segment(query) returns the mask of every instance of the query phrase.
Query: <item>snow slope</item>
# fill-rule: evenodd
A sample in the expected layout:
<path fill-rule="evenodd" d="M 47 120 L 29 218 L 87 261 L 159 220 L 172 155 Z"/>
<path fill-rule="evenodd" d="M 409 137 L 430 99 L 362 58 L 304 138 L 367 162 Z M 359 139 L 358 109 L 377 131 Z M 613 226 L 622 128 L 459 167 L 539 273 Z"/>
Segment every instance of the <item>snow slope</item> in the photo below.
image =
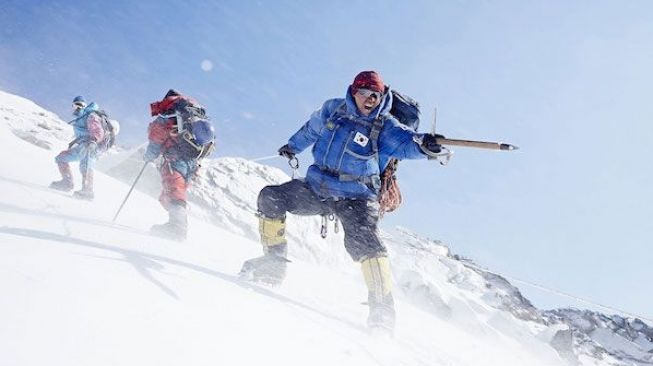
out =
<path fill-rule="evenodd" d="M 80 202 L 46 187 L 58 175 L 52 158 L 68 139 L 66 125 L 55 116 L 23 98 L 0 92 L 0 145 L 18 159 L 2 159 L 0 165 L 0 277 L 0 363 L 8 365 L 104 365 L 290 364 L 393 365 L 562 365 L 568 361 L 589 365 L 645 364 L 650 339 L 638 338 L 636 357 L 621 349 L 607 351 L 586 335 L 585 341 L 596 348 L 580 348 L 566 317 L 546 318 L 501 277 L 469 266 L 439 242 L 425 239 L 402 229 L 383 234 L 390 251 L 397 290 L 398 325 L 394 340 L 371 338 L 365 330 L 366 307 L 360 305 L 367 295 L 358 267 L 348 259 L 342 247 L 341 234 L 331 234 L 327 240 L 320 239 L 318 219 L 289 217 L 291 264 L 286 282 L 279 288 L 266 288 L 238 281 L 235 275 L 243 260 L 259 254 L 253 213 L 257 191 L 264 185 L 290 179 L 276 169 L 232 157 L 208 162 L 193 191 L 190 240 L 180 244 L 147 236 L 149 226 L 167 217 L 156 201 L 156 171 L 143 178 L 144 193 L 135 192 L 115 225 L 110 220 L 129 187 L 115 178 L 97 173 L 95 202 Z M 141 165 L 137 152 L 114 152 L 104 170 L 128 182 Z M 608 330 L 597 336 L 617 348 L 623 337 Z M 572 334 L 568 340 L 559 335 Z"/>

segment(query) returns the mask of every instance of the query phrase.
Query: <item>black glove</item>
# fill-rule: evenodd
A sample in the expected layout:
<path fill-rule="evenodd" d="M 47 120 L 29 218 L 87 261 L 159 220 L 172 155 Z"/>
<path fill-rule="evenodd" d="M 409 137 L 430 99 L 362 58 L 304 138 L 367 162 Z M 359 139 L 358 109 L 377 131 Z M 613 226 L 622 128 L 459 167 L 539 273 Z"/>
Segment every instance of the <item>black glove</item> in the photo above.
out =
<path fill-rule="evenodd" d="M 440 153 L 442 149 L 442 146 L 437 143 L 437 139 L 440 138 L 446 138 L 442 135 L 438 134 L 432 134 L 428 133 L 423 136 L 422 143 L 422 147 L 430 152 L 435 153 Z"/>
<path fill-rule="evenodd" d="M 291 158 L 292 160 L 295 156 L 295 154 L 291 149 L 288 144 L 287 144 L 278 149 L 278 151 L 279 155 L 284 157 L 290 160 Z"/>

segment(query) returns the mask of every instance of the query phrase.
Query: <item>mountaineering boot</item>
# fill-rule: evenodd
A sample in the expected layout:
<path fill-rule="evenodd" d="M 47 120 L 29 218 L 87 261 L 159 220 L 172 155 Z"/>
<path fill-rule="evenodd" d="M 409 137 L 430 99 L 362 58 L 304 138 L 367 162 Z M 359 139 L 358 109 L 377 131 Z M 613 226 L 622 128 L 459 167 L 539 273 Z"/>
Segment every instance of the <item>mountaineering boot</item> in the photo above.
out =
<path fill-rule="evenodd" d="M 276 286 L 281 284 L 285 278 L 286 270 L 288 261 L 285 257 L 287 250 L 287 244 L 281 244 L 274 247 L 281 253 L 277 254 L 272 254 L 269 252 L 262 256 L 245 261 L 239 274 L 242 279 L 267 284 L 272 286 Z"/>
<path fill-rule="evenodd" d="M 370 331 L 375 332 L 380 331 L 391 335 L 394 333 L 395 323 L 395 317 L 394 300 L 392 294 L 390 293 L 382 297 L 381 301 L 377 301 L 373 296 L 368 295 L 369 313 L 367 323 Z"/>
<path fill-rule="evenodd" d="M 178 241 L 182 241 L 186 239 L 188 226 L 187 211 L 185 204 L 172 204 L 168 210 L 169 220 L 168 222 L 163 224 L 153 225 L 150 230 L 150 234 Z"/>
<path fill-rule="evenodd" d="M 58 168 L 61 175 L 62 179 L 57 181 L 53 181 L 49 186 L 50 188 L 62 191 L 67 192 L 71 191 L 74 187 L 73 178 L 70 167 L 68 163 L 58 163 Z"/>
<path fill-rule="evenodd" d="M 361 261 L 361 267 L 368 290 L 368 296 L 369 314 L 367 322 L 368 328 L 372 331 L 381 330 L 393 334 L 395 323 L 395 315 L 394 302 L 392 294 L 392 287 L 390 267 L 388 258 L 384 256 L 377 257 L 367 258 Z"/>
<path fill-rule="evenodd" d="M 244 263 L 240 272 L 241 278 L 271 285 L 279 285 L 284 280 L 288 261 L 287 256 L 287 243 L 285 239 L 285 217 L 279 218 L 269 218 L 259 214 L 259 229 L 264 255 L 259 257 L 248 260 Z"/>
<path fill-rule="evenodd" d="M 88 170 L 84 175 L 82 181 L 82 189 L 74 192 L 73 197 L 79 199 L 91 201 L 94 199 L 93 182 L 93 171 Z"/>

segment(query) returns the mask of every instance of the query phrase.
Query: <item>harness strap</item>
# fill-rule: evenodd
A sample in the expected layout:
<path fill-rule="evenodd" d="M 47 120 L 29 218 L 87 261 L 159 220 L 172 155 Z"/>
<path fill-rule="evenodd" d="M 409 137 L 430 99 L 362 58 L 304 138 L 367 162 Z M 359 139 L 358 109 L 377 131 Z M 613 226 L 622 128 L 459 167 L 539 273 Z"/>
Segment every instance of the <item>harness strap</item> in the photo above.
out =
<path fill-rule="evenodd" d="M 338 180 L 344 182 L 353 181 L 357 181 L 367 185 L 371 185 L 376 188 L 380 188 L 380 175 L 364 176 L 359 176 L 347 174 L 338 174 Z"/>
<path fill-rule="evenodd" d="M 381 180 L 379 175 L 365 176 L 361 176 L 350 174 L 344 174 L 328 169 L 320 169 L 321 171 L 330 175 L 334 177 L 337 177 L 339 181 L 344 182 L 349 182 L 356 181 L 367 185 L 371 185 L 376 188 L 380 188 L 380 184 Z"/>

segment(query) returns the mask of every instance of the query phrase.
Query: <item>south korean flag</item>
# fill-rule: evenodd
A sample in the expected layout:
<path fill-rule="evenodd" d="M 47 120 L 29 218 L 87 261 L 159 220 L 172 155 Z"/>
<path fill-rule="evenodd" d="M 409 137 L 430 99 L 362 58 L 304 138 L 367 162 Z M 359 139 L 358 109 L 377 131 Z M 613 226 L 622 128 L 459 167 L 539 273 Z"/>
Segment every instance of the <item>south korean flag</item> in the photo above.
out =
<path fill-rule="evenodd" d="M 358 131 L 354 137 L 354 141 L 359 145 L 362 147 L 364 147 L 368 144 L 369 138 L 361 133 L 359 132 Z"/>

